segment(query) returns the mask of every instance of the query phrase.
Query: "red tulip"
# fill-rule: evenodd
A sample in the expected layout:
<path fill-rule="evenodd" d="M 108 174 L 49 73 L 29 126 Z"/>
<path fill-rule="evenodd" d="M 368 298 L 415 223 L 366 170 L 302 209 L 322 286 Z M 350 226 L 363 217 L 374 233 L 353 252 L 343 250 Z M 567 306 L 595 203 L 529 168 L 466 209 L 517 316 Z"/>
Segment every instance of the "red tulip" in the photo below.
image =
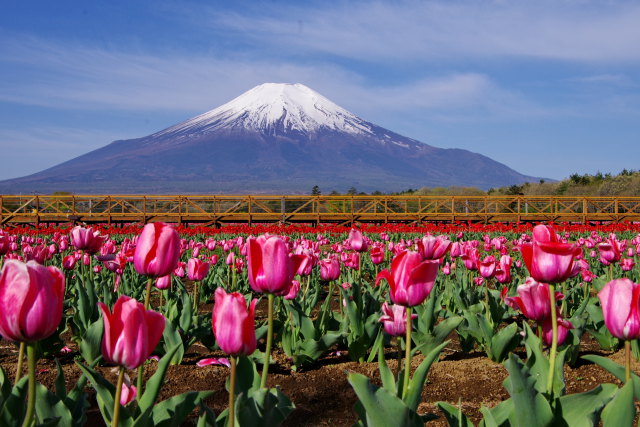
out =
<path fill-rule="evenodd" d="M 25 264 L 19 261 L 10 259 L 5 261 L 0 274 L 0 335 L 11 341 L 30 342 L 38 341 L 48 337 L 55 332 L 62 318 L 62 313 L 65 285 L 64 274 L 58 269 L 54 267 L 45 267 L 34 261 L 30 261 Z"/>
<path fill-rule="evenodd" d="M 543 225 L 537 225 L 533 230 L 533 243 L 523 243 L 520 248 L 522 255 L 524 261 L 530 274 L 536 281 L 546 283 L 555 283 L 562 282 L 571 277 L 574 257 L 582 253 L 581 249 L 572 244 L 560 242 L 552 227 Z"/>
<path fill-rule="evenodd" d="M 383 327 L 386 333 L 392 336 L 403 336 L 406 334 L 407 318 L 406 307 L 395 304 L 390 307 L 385 301 L 382 305 L 383 314 L 378 321 L 383 323 Z M 412 319 L 416 319 L 418 317 L 415 313 L 411 315 Z"/>
<path fill-rule="evenodd" d="M 98 304 L 103 313 L 104 329 L 102 344 L 102 352 L 104 359 L 108 362 L 123 366 L 129 369 L 134 369 L 143 364 L 158 344 L 165 328 L 165 319 L 163 315 L 154 311 L 145 309 L 143 304 L 132 298 L 123 295 L 116 302 L 111 313 L 106 305 L 100 302 Z"/>
<path fill-rule="evenodd" d="M 287 294 L 301 259 L 299 255 L 290 255 L 286 244 L 283 239 L 277 236 L 262 235 L 257 238 L 249 238 L 248 243 L 249 248 L 247 257 L 248 267 L 248 276 L 251 287 L 254 291 L 268 293 L 281 296 Z"/>
<path fill-rule="evenodd" d="M 419 253 L 411 251 L 404 251 L 393 259 L 391 266 L 391 270 L 384 270 L 379 273 L 376 278 L 376 286 L 383 278 L 390 284 L 390 296 L 393 303 L 405 306 L 413 306 L 421 304 L 429 295 L 434 285 L 439 266 L 438 261 L 428 260 L 422 261 L 422 257 Z"/>
<path fill-rule="evenodd" d="M 373 246 L 370 251 L 369 253 L 371 261 L 374 265 L 376 265 L 380 264 L 384 261 L 385 255 L 384 247 L 380 246 Z"/>
<path fill-rule="evenodd" d="M 169 274 L 176 268 L 180 255 L 180 239 L 178 234 L 174 228 L 166 224 L 159 222 L 145 225 L 138 238 L 134 256 L 134 267 L 139 274 L 155 277 L 165 276 Z"/>
<path fill-rule="evenodd" d="M 224 352 L 230 355 L 251 355 L 255 350 L 257 345 L 255 333 L 254 316 L 257 299 L 253 299 L 247 308 L 245 299 L 242 294 L 235 292 L 228 294 L 221 288 L 217 288 L 215 292 L 215 301 L 212 314 L 212 327 L 214 335 L 219 346 Z"/>
<path fill-rule="evenodd" d="M 613 280 L 606 284 L 598 294 L 604 315 L 605 324 L 612 335 L 620 339 L 627 340 L 631 340 L 640 338 L 640 284 L 635 283 L 626 278 L 622 278 Z"/>

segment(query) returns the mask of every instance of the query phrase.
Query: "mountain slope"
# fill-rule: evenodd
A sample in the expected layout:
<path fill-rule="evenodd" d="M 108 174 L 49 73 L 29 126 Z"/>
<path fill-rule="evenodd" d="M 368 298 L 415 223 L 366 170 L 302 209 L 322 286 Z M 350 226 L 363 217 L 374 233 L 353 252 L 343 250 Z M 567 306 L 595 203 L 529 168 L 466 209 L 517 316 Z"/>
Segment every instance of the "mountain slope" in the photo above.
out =
<path fill-rule="evenodd" d="M 484 156 L 466 150 L 437 148 L 400 135 L 365 121 L 303 85 L 267 83 L 256 87 L 220 107 L 146 137 L 119 141 L 30 176 L 0 182 L 0 193 L 69 191 L 80 193 L 301 193 L 316 185 L 326 192 L 354 187 L 362 191 L 399 191 L 410 187 L 463 185 L 484 188 L 516 184 L 539 179 L 522 175 L 504 165 Z"/>

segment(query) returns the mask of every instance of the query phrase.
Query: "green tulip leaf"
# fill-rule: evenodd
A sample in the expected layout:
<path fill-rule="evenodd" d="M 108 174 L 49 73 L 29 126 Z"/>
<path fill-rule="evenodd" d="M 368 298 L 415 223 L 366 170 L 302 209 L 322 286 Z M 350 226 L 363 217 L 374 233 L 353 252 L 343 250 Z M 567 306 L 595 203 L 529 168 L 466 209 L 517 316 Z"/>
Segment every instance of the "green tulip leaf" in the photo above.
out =
<path fill-rule="evenodd" d="M 38 419 L 43 423 L 51 425 L 57 425 L 62 427 L 73 425 L 73 421 L 72 414 L 59 397 L 49 391 L 46 387 L 39 383 L 36 383 L 36 414 Z"/>
<path fill-rule="evenodd" d="M 213 391 L 197 392 L 193 391 L 181 394 L 160 402 L 153 407 L 152 415 L 153 425 L 157 427 L 180 427 L 187 417 L 193 410 L 197 406 L 206 398 L 213 394 Z"/>
<path fill-rule="evenodd" d="M 491 408 L 487 408 L 484 404 L 480 409 L 484 419 L 480 422 L 479 427 L 505 427 L 510 426 L 509 419 L 512 415 L 514 408 L 512 399 L 508 399 Z"/>
<path fill-rule="evenodd" d="M 557 400 L 556 415 L 557 419 L 563 419 L 567 427 L 586 427 L 598 425 L 599 417 L 600 413 L 606 404 L 616 395 L 618 388 L 612 384 L 602 384 L 589 391 L 585 392 L 562 396 Z"/>
<path fill-rule="evenodd" d="M 606 370 L 617 378 L 621 381 L 625 381 L 625 367 L 618 364 L 607 358 L 601 356 L 593 355 L 586 355 L 581 358 L 589 361 L 594 363 Z M 631 378 L 633 385 L 635 397 L 640 399 L 640 378 L 633 372 L 631 372 Z"/>
<path fill-rule="evenodd" d="M 512 413 L 513 423 L 517 426 L 537 426 L 541 427 L 550 425 L 553 420 L 553 414 L 550 406 L 544 396 L 535 389 L 534 385 L 536 381 L 531 375 L 528 367 L 515 354 L 511 353 L 505 366 L 510 375 L 505 382 L 505 387 L 509 393 L 513 402 L 514 409 Z"/>
<path fill-rule="evenodd" d="M 88 365 L 92 365 L 101 355 L 101 345 L 103 336 L 104 324 L 102 317 L 99 318 L 99 319 L 89 325 L 84 334 L 80 343 L 79 348 L 80 353 Z"/>
<path fill-rule="evenodd" d="M 508 353 L 518 345 L 520 338 L 518 334 L 518 328 L 516 323 L 512 323 L 501 330 L 492 337 L 490 343 L 492 360 L 496 362 L 502 362 L 507 357 Z"/>
<path fill-rule="evenodd" d="M 15 384 L 11 391 L 5 399 L 4 404 L 0 413 L 0 425 L 4 425 L 8 426 L 13 425 L 19 425 L 24 419 L 26 411 L 26 407 L 25 403 L 27 391 L 26 388 L 28 380 L 28 376 L 24 376 Z"/>
<path fill-rule="evenodd" d="M 295 408 L 295 406 L 286 395 L 284 395 L 278 387 L 269 389 L 261 388 L 250 391 L 246 394 L 238 395 L 236 403 L 236 417 L 239 426 L 271 427 L 280 425 Z"/>
<path fill-rule="evenodd" d="M 614 398 L 607 404 L 602 413 L 603 427 L 613 427 L 632 426 L 635 415 L 634 395 L 633 384 L 630 382 L 620 388 Z"/>
<path fill-rule="evenodd" d="M 444 414 L 448 422 L 450 427 L 474 427 L 474 424 L 469 420 L 467 416 L 463 414 L 460 406 L 455 406 L 449 403 L 445 402 L 437 402 L 436 404 L 438 407 Z"/>
<path fill-rule="evenodd" d="M 378 350 L 378 363 L 381 380 L 384 388 L 389 392 L 393 394 L 396 394 L 400 392 L 396 385 L 394 374 L 388 366 L 385 359 L 384 354 L 384 346 L 380 346 Z"/>
<path fill-rule="evenodd" d="M 182 337 L 180 333 L 174 326 L 170 321 L 165 321 L 165 327 L 163 333 L 163 338 L 164 344 L 163 344 L 165 351 L 177 347 L 177 349 L 172 357 L 170 362 L 172 365 L 176 365 L 180 364 L 184 356 L 185 349 Z"/>
<path fill-rule="evenodd" d="M 141 412 L 145 412 L 154 405 L 161 387 L 164 382 L 164 378 L 167 370 L 175 354 L 183 344 L 181 343 L 175 345 L 161 358 L 155 372 L 146 383 L 145 386 L 144 392 L 138 401 Z"/>
<path fill-rule="evenodd" d="M 369 427 L 386 427 L 390 426 L 405 427 L 422 427 L 424 423 L 421 417 L 394 394 L 390 393 L 387 389 L 378 387 L 372 384 L 368 378 L 364 375 L 351 372 L 348 376 L 348 380 L 354 389 L 358 398 L 366 413 L 366 425 Z"/>
<path fill-rule="evenodd" d="M 433 362 L 437 360 L 442 349 L 447 345 L 449 341 L 446 341 L 433 349 L 426 354 L 424 359 L 414 373 L 413 378 L 410 380 L 405 398 L 403 399 L 407 406 L 414 411 L 416 411 L 419 403 L 420 403 L 422 390 L 427 377 L 428 372 Z"/>

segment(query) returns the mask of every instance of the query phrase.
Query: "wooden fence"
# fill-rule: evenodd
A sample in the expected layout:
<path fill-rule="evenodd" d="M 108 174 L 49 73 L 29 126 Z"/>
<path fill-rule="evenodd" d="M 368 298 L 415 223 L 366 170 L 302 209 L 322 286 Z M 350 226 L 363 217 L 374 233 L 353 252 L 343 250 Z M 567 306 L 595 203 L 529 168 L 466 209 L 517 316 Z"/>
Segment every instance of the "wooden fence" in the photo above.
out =
<path fill-rule="evenodd" d="M 13 195 L 0 195 L 0 225 L 27 223 L 121 223 L 162 221 L 176 223 L 204 223 L 217 226 L 226 223 L 332 223 L 347 224 L 355 222 L 372 223 L 403 222 L 409 223 L 469 221 L 478 222 L 555 221 L 581 222 L 604 221 L 609 222 L 640 221 L 640 197 L 573 197 L 539 196 L 324 196 L 260 195 Z"/>

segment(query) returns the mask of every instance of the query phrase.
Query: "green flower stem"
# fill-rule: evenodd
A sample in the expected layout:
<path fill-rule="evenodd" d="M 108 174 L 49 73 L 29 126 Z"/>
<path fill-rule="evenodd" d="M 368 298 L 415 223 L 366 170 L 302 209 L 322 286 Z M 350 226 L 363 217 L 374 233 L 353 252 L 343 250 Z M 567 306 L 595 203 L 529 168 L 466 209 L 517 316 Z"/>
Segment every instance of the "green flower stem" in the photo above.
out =
<path fill-rule="evenodd" d="M 14 386 L 22 376 L 25 346 L 25 342 L 20 342 L 18 359 L 16 372 L 15 377 Z"/>
<path fill-rule="evenodd" d="M 32 425 L 35 412 L 35 397 L 36 389 L 35 376 L 36 354 L 35 343 L 30 343 L 26 345 L 28 362 L 28 388 L 27 409 L 24 421 L 21 427 L 28 427 Z"/>
<path fill-rule="evenodd" d="M 194 289 L 193 290 L 193 309 L 195 314 L 197 315 L 198 303 L 198 296 L 199 298 L 198 291 L 199 282 L 194 280 L 193 284 Z"/>
<path fill-rule="evenodd" d="M 231 360 L 230 383 L 229 396 L 228 423 L 228 427 L 234 427 L 235 417 L 235 383 L 236 375 L 237 357 L 232 355 Z"/>
<path fill-rule="evenodd" d="M 119 371 L 116 387 L 114 400 L 113 415 L 111 425 L 111 427 L 118 427 L 119 422 L 120 410 L 121 406 L 120 402 L 121 394 L 124 378 L 125 370 L 123 366 L 120 366 Z"/>
<path fill-rule="evenodd" d="M 153 281 L 153 277 L 149 277 L 147 281 L 145 296 L 144 305 L 145 310 L 148 310 L 150 305 L 150 299 L 151 289 Z"/>
<path fill-rule="evenodd" d="M 398 383 L 400 380 L 400 375 L 402 367 L 403 355 L 402 357 L 401 339 L 400 337 L 396 337 L 397 353 L 397 371 L 396 376 Z"/>
<path fill-rule="evenodd" d="M 144 361 L 138 368 L 138 372 L 136 382 L 137 390 L 137 394 L 138 400 L 142 396 L 143 390 L 144 365 Z M 149 277 L 147 281 L 145 296 L 145 300 L 144 304 L 145 310 L 148 310 L 150 305 L 150 299 L 151 289 L 153 281 L 153 277 Z"/>
<path fill-rule="evenodd" d="M 555 372 L 555 365 L 557 348 L 558 334 L 557 317 L 555 295 L 555 288 L 553 284 L 549 284 L 551 314 L 552 330 L 552 341 L 549 356 L 549 368 L 547 388 L 549 395 L 553 395 L 553 387 Z"/>
<path fill-rule="evenodd" d="M 273 308 L 274 294 L 268 294 L 268 324 L 267 339 L 265 353 L 265 359 L 262 374 L 260 388 L 266 388 L 270 356 L 272 346 L 273 334 Z"/>
<path fill-rule="evenodd" d="M 625 385 L 631 378 L 631 341 L 629 340 L 625 340 Z"/>
<path fill-rule="evenodd" d="M 411 307 L 406 307 L 407 322 L 406 327 L 405 354 L 405 368 L 402 397 L 404 399 L 407 394 L 410 376 L 411 366 L 411 343 L 412 323 L 412 319 L 411 317 L 412 311 Z"/>

